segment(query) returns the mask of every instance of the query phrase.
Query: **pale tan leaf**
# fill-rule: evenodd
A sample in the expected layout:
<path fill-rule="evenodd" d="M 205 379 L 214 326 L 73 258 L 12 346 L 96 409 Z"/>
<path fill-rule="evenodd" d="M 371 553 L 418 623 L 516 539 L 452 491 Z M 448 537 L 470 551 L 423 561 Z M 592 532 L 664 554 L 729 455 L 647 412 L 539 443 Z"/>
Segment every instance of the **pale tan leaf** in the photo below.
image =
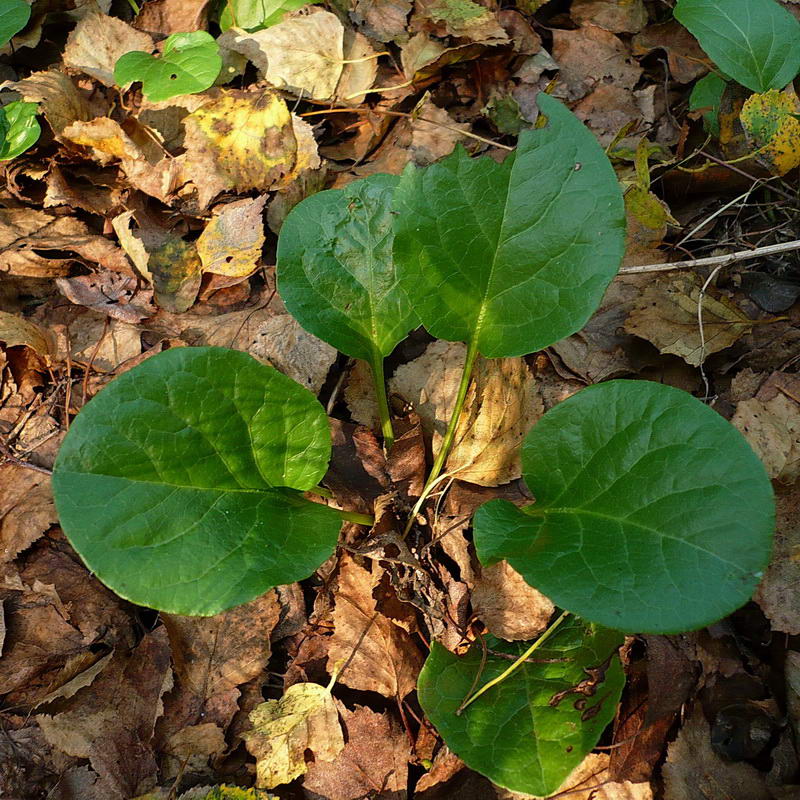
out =
<path fill-rule="evenodd" d="M 124 54 L 131 51 L 143 51 L 150 53 L 154 48 L 153 39 L 147 34 L 133 28 L 118 18 L 103 14 L 89 14 L 80 21 L 69 35 L 63 54 L 63 59 L 66 66 L 89 75 L 109 87 L 114 86 L 114 67 L 118 59 Z"/>
<path fill-rule="evenodd" d="M 233 277 L 243 277 L 252 273 L 258 266 L 265 238 L 264 233 L 263 212 L 267 197 L 265 196 L 253 199 L 246 199 L 227 204 L 218 209 L 199 237 L 196 244 L 203 270 Z"/>
<path fill-rule="evenodd" d="M 271 700 L 261 704 L 249 714 L 254 728 L 245 735 L 246 747 L 256 759 L 256 787 L 268 789 L 291 781 L 306 772 L 305 752 L 310 749 L 316 761 L 331 761 L 344 749 L 344 739 L 330 688 L 311 683 L 298 683 L 288 688 L 279 700 Z"/>
<path fill-rule="evenodd" d="M 15 82 L 5 82 L 0 88 L 7 88 L 19 92 L 25 101 L 40 103 L 40 108 L 57 137 L 59 137 L 64 128 L 76 121 L 88 121 L 92 116 L 87 101 L 69 77 L 63 72 L 51 70 L 33 73 L 23 80 Z"/>
<path fill-rule="evenodd" d="M 0 498 L 0 563 L 11 561 L 58 521 L 48 475 L 11 464 L 0 465 L 0 484 L 3 488 Z"/>
<path fill-rule="evenodd" d="M 42 356 L 46 357 L 53 354 L 55 346 L 52 335 L 49 331 L 17 314 L 13 314 L 0 310 L 0 341 L 8 347 L 21 346 L 29 347 Z"/>
<path fill-rule="evenodd" d="M 335 92 L 337 101 L 357 105 L 361 103 L 368 89 L 373 86 L 377 74 L 378 60 L 375 53 L 368 40 L 363 34 L 348 30 L 344 31 L 343 47 L 345 63 Z"/>

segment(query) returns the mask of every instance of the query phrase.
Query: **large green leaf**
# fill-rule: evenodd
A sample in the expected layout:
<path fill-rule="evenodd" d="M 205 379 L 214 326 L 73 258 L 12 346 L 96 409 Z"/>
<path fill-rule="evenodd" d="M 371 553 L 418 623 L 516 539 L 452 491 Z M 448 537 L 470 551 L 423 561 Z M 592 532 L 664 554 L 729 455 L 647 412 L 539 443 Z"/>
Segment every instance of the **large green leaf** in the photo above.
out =
<path fill-rule="evenodd" d="M 457 715 L 456 710 L 471 690 L 481 666 L 482 647 L 475 643 L 466 655 L 459 658 L 435 642 L 419 677 L 418 696 L 423 709 L 450 749 L 469 766 L 499 785 L 515 791 L 542 796 L 554 792 L 597 742 L 605 727 L 613 719 L 625 679 L 615 650 L 622 642 L 622 634 L 574 619 L 567 622 L 524 665 Z M 530 643 L 508 643 L 487 636 L 488 658 L 477 685 L 481 686 L 507 669 L 513 662 L 495 653 L 521 655 Z M 591 695 L 569 692 L 588 677 L 591 668 L 599 679 Z"/>
<path fill-rule="evenodd" d="M 385 356 L 419 323 L 405 290 L 399 285 L 392 257 L 391 199 L 399 178 L 380 174 L 349 184 L 345 189 L 324 191 L 310 196 L 293 209 L 281 227 L 277 256 L 279 292 L 286 306 L 303 327 L 347 355 L 369 361 Z"/>
<path fill-rule="evenodd" d="M 537 502 L 521 511 L 506 501 L 494 500 L 479 509 L 474 520 L 475 545 L 482 563 L 491 563 L 504 558 L 531 584 L 549 596 L 556 604 L 595 622 L 626 631 L 675 632 L 701 627 L 732 612 L 750 598 L 769 559 L 774 521 L 774 499 L 766 471 L 741 434 L 717 413 L 692 396 L 677 389 L 645 381 L 614 381 L 586 388 L 549 411 L 529 433 L 523 447 L 523 474 Z"/>
<path fill-rule="evenodd" d="M 89 568 L 112 589 L 131 601 L 174 613 L 208 615 L 254 598 L 273 586 L 305 578 L 334 551 L 340 525 L 335 510 L 306 501 L 299 492 L 314 487 L 326 471 L 331 445 L 327 418 L 315 397 L 290 379 L 244 353 L 217 348 L 177 348 L 159 354 L 119 377 L 87 404 L 72 424 L 58 455 L 52 477 L 56 503 L 64 531 Z"/>
<path fill-rule="evenodd" d="M 298 9 L 307 4 L 304 0 L 229 0 L 221 13 L 219 23 L 223 32 L 233 26 L 250 31 L 255 31 L 269 27 L 280 22 L 287 13 Z"/>
<path fill-rule="evenodd" d="M 0 108 L 0 161 L 11 160 L 25 151 L 38 141 L 41 131 L 37 118 L 38 106 L 35 102 L 14 101 Z"/>
<path fill-rule="evenodd" d="M 0 0 L 0 46 L 7 44 L 12 37 L 22 30 L 29 21 L 31 14 L 31 6 L 23 0 Z"/>
<path fill-rule="evenodd" d="M 800 69 L 800 24 L 794 16 L 773 0 L 679 0 L 674 10 L 675 17 L 691 32 L 714 63 L 730 77 L 755 92 L 763 93 L 772 88 L 781 90 L 795 77 Z"/>
<path fill-rule="evenodd" d="M 114 71 L 114 78 L 117 84 L 123 87 L 137 81 L 142 83 L 143 94 L 152 102 L 160 102 L 179 95 L 201 92 L 210 87 L 219 75 L 222 65 L 219 47 L 213 37 L 205 31 L 173 34 L 167 38 L 161 56 L 157 57 L 142 51 L 134 51 L 124 54 L 117 60 Z"/>
<path fill-rule="evenodd" d="M 542 93 L 536 102 L 549 121 L 543 129 L 522 132 L 516 152 L 499 165 L 489 157 L 470 159 L 461 147 L 445 160 L 423 169 L 406 168 L 395 196 L 395 256 L 401 280 L 425 327 L 436 337 L 453 341 L 476 341 L 479 352 L 488 357 L 515 356 L 535 351 L 579 330 L 593 313 L 620 264 L 624 248 L 624 207 L 620 188 L 612 166 L 591 132 L 561 103 Z"/>

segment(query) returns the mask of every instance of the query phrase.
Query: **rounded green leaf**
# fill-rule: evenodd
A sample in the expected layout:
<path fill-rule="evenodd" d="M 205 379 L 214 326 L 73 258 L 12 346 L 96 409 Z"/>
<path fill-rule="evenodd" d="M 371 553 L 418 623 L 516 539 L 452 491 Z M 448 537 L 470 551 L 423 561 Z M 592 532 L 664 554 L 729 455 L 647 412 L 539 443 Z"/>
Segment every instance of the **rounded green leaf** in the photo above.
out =
<path fill-rule="evenodd" d="M 4 46 L 20 31 L 25 27 L 29 20 L 31 15 L 31 6 L 23 0 L 0 0 L 0 46 Z"/>
<path fill-rule="evenodd" d="M 538 796 L 551 795 L 594 746 L 614 716 L 625 678 L 616 651 L 623 639 L 622 634 L 572 619 L 563 624 L 529 661 L 457 715 L 456 710 L 472 691 L 476 675 L 481 671 L 482 647 L 475 643 L 464 657 L 457 657 L 435 641 L 418 680 L 418 696 L 423 710 L 451 750 L 470 767 L 504 788 Z M 507 669 L 513 662 L 500 654 L 522 655 L 530 643 L 509 643 L 487 636 L 486 643 L 489 654 L 476 686 L 481 686 Z M 568 691 L 587 679 L 588 669 L 598 669 L 594 693 L 588 696 Z"/>
<path fill-rule="evenodd" d="M 15 101 L 0 108 L 0 161 L 11 160 L 27 150 L 37 142 L 41 133 L 41 129 L 37 119 L 38 105 L 31 102 Z"/>
<path fill-rule="evenodd" d="M 689 30 L 716 65 L 729 76 L 752 91 L 762 93 L 770 89 L 782 89 L 797 75 L 800 68 L 800 22 L 775 0 L 679 0 L 674 10 L 675 18 Z"/>
<path fill-rule="evenodd" d="M 707 109 L 703 114 L 703 118 L 706 129 L 714 136 L 719 136 L 720 129 L 719 120 L 719 111 L 722 99 L 727 83 L 723 78 L 715 73 L 709 73 L 695 83 L 689 98 L 689 107 L 692 111 Z"/>
<path fill-rule="evenodd" d="M 53 472 L 53 488 L 61 524 L 73 546 L 96 576 L 124 598 L 168 612 L 206 616 L 252 599 L 274 586 L 306 578 L 333 552 L 341 523 L 333 509 L 306 501 L 299 492 L 315 487 L 326 471 L 331 447 L 327 418 L 316 398 L 289 378 L 242 352 L 210 347 L 173 349 L 155 356 L 116 379 L 87 404 L 74 421 L 59 452 Z"/>
<path fill-rule="evenodd" d="M 523 447 L 523 475 L 537 502 L 521 510 L 505 501 L 493 501 L 480 508 L 474 519 L 475 545 L 482 563 L 506 559 L 525 579 L 559 605 L 587 619 L 624 631 L 665 633 L 700 628 L 730 613 L 749 600 L 769 559 L 774 522 L 774 497 L 765 469 L 740 433 L 717 413 L 692 396 L 677 389 L 645 381 L 614 381 L 586 388 L 549 411 L 529 433 Z"/>
<path fill-rule="evenodd" d="M 549 122 L 543 129 L 522 132 L 516 152 L 499 165 L 489 157 L 471 159 L 461 147 L 444 160 L 423 169 L 406 167 L 395 195 L 395 256 L 401 281 L 427 330 L 434 336 L 451 341 L 476 341 L 480 353 L 491 358 L 531 353 L 579 330 L 599 305 L 605 289 L 619 268 L 624 250 L 625 218 L 622 195 L 615 173 L 594 135 L 561 103 L 543 93 L 536 100 Z"/>
<path fill-rule="evenodd" d="M 399 284 L 392 256 L 392 221 L 390 212 L 392 196 L 399 179 L 395 176 L 378 174 L 349 184 L 345 189 L 323 191 L 310 196 L 292 210 L 281 227 L 277 255 L 278 284 L 281 296 L 288 309 L 304 328 L 349 356 L 370 361 L 388 354 L 419 323 L 406 292 Z"/>
<path fill-rule="evenodd" d="M 114 71 L 114 79 L 119 86 L 127 86 L 134 82 L 141 82 L 144 95 L 152 102 L 159 102 L 179 95 L 201 92 L 213 85 L 222 67 L 222 62 L 217 43 L 211 35 L 203 30 L 194 32 L 173 34 L 166 40 L 162 55 L 156 57 L 142 51 L 135 51 L 124 54 L 117 60 Z"/>

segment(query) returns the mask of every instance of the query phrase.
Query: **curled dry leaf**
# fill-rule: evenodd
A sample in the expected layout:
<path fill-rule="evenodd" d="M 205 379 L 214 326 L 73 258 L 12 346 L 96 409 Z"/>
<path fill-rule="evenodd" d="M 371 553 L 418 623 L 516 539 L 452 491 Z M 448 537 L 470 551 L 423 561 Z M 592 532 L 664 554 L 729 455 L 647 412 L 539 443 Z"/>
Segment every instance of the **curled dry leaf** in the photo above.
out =
<path fill-rule="evenodd" d="M 84 275 L 68 278 L 57 278 L 56 283 L 63 295 L 77 305 L 81 305 L 127 323 L 135 324 L 153 315 L 157 311 L 152 304 L 152 290 L 139 288 L 139 281 L 135 278 L 108 272 L 98 274 Z"/>
<path fill-rule="evenodd" d="M 0 311 L 0 340 L 6 347 L 23 346 L 31 348 L 41 356 L 46 358 L 54 354 L 55 344 L 52 334 L 44 328 L 18 315 Z"/>
<path fill-rule="evenodd" d="M 774 175 L 783 175 L 800 165 L 800 120 L 798 114 L 800 107 L 797 96 L 791 88 L 783 92 L 772 89 L 763 94 L 754 94 L 745 100 L 741 110 L 740 119 L 752 147 L 757 150 L 757 157 Z"/>
<path fill-rule="evenodd" d="M 447 461 L 446 470 L 462 480 L 485 486 L 496 486 L 520 477 L 519 445 L 532 424 L 544 411 L 542 403 L 536 392 L 532 376 L 523 358 L 478 359 L 456 432 L 453 448 Z M 429 433 L 433 432 L 433 448 L 437 451 L 455 400 L 466 351 L 464 344 L 439 341 L 432 343 L 422 356 L 398 368 L 390 384 L 391 390 L 410 402 L 422 419 Z"/>
<path fill-rule="evenodd" d="M 744 435 L 764 463 L 771 478 L 788 485 L 793 484 L 800 476 L 800 379 L 796 375 L 777 372 L 771 375 L 759 390 L 755 397 L 738 402 L 732 422 Z"/>
<path fill-rule="evenodd" d="M 201 234 L 196 244 L 203 270 L 232 277 L 245 277 L 257 269 L 265 239 L 264 233 L 263 212 L 267 197 L 265 196 L 253 199 L 246 199 L 227 204 L 218 209 Z"/>
<path fill-rule="evenodd" d="M 249 714 L 254 728 L 244 736 L 247 748 L 256 759 L 256 787 L 269 789 L 293 780 L 306 772 L 306 752 L 311 751 L 315 761 L 333 761 L 343 749 L 345 744 L 336 706 L 331 695 L 331 688 L 312 683 L 298 683 L 288 688 L 279 700 L 271 700 L 261 704 Z"/>
<path fill-rule="evenodd" d="M 439 37 L 449 36 L 489 45 L 508 43 L 508 35 L 497 19 L 496 15 L 484 6 L 470 0 L 418 0 L 416 4 L 416 12 L 412 20 L 412 29 L 431 28 L 433 22 L 433 33 Z"/>
<path fill-rule="evenodd" d="M 343 103 L 360 104 L 368 90 L 373 86 L 378 70 L 378 62 L 377 55 L 366 37 L 361 33 L 345 30 L 343 39 L 344 65 L 341 76 L 336 87 L 335 99 Z"/>
<path fill-rule="evenodd" d="M 68 37 L 63 56 L 65 66 L 89 75 L 109 87 L 114 86 L 114 67 L 118 59 L 126 53 L 133 51 L 142 51 L 151 52 L 155 46 L 153 40 L 148 34 L 133 28 L 118 18 L 105 14 L 95 13 L 86 16 L 80 20 Z"/>
<path fill-rule="evenodd" d="M 636 33 L 642 30 L 647 23 L 648 15 L 643 0 L 575 0 L 570 7 L 570 15 L 574 21 L 580 25 L 592 24 L 614 33 Z"/>
<path fill-rule="evenodd" d="M 0 563 L 11 561 L 21 552 L 25 550 L 53 525 L 58 524 L 48 475 L 11 464 L 0 465 L 0 484 L 4 487 L 0 499 Z"/>
<path fill-rule="evenodd" d="M 666 50 L 668 63 L 672 77 L 679 83 L 686 84 L 709 72 L 709 60 L 694 37 L 676 20 L 672 19 L 667 22 L 649 26 L 635 36 L 632 43 L 634 55 L 640 56 L 656 50 Z"/>
<path fill-rule="evenodd" d="M 715 299 L 710 288 L 702 299 L 703 333 L 702 338 L 698 318 L 698 308 L 702 283 L 699 277 L 693 273 L 683 273 L 676 276 L 656 280 L 644 290 L 625 323 L 625 330 L 651 342 L 663 353 L 672 353 L 681 357 L 690 365 L 698 366 L 711 354 L 729 347 L 755 325 L 732 301 L 723 296 Z"/>

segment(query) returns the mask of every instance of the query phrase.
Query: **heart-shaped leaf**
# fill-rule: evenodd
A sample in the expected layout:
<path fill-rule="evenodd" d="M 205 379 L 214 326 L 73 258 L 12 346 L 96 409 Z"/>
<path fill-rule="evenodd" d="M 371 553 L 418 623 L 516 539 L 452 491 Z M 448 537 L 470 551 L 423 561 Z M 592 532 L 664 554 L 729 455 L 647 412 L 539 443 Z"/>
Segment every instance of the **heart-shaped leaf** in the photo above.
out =
<path fill-rule="evenodd" d="M 504 788 L 538 796 L 551 795 L 596 744 L 605 727 L 613 719 L 625 679 L 616 651 L 623 638 L 620 633 L 572 619 L 564 624 L 521 667 L 457 715 L 456 710 L 472 690 L 479 672 L 478 687 L 504 672 L 511 664 L 508 653 L 515 658 L 523 653 L 530 643 L 509 643 L 488 636 L 485 642 L 488 654 L 482 671 L 483 648 L 475 643 L 464 657 L 457 657 L 435 641 L 418 680 L 418 696 L 423 709 L 452 752 L 469 766 Z"/>
<path fill-rule="evenodd" d="M 220 16 L 220 27 L 224 32 L 233 26 L 249 31 L 254 31 L 267 28 L 280 22 L 287 13 L 298 9 L 307 4 L 304 0 L 229 0 L 225 6 Z"/>
<path fill-rule="evenodd" d="M 578 331 L 597 307 L 623 256 L 625 235 L 624 206 L 616 175 L 593 134 L 561 103 L 542 93 L 536 101 L 549 123 L 542 129 L 522 132 L 516 152 L 499 165 L 489 157 L 471 159 L 461 147 L 449 157 L 424 169 L 406 168 L 395 195 L 395 256 L 401 281 L 425 327 L 437 338 L 475 343 L 483 356 L 503 357 L 527 354 Z"/>
<path fill-rule="evenodd" d="M 305 578 L 333 552 L 341 523 L 333 509 L 306 501 L 299 492 L 313 488 L 326 472 L 331 446 L 327 418 L 315 397 L 290 379 L 244 353 L 217 348 L 177 348 L 159 354 L 120 376 L 88 403 L 72 424 L 57 457 L 52 478 L 56 504 L 64 531 L 89 568 L 115 592 L 134 602 L 178 614 L 210 615 L 249 600 L 275 586 Z"/>
<path fill-rule="evenodd" d="M 770 89 L 782 89 L 797 75 L 800 68 L 800 23 L 793 15 L 774 0 L 679 0 L 674 9 L 675 18 L 689 30 L 716 65 L 729 76 L 752 91 L 763 93 Z"/>
<path fill-rule="evenodd" d="M 23 0 L 0 0 L 0 46 L 4 46 L 20 31 L 25 27 L 29 20 L 31 15 L 31 6 Z"/>
<path fill-rule="evenodd" d="M 0 108 L 0 161 L 11 160 L 27 150 L 37 142 L 41 133 L 41 129 L 37 119 L 38 105 L 32 102 L 14 101 Z"/>
<path fill-rule="evenodd" d="M 213 37 L 205 31 L 173 34 L 167 38 L 161 56 L 157 57 L 142 51 L 135 51 L 124 54 L 117 60 L 114 71 L 114 78 L 119 86 L 124 87 L 134 82 L 141 82 L 144 95 L 152 102 L 159 102 L 180 95 L 200 92 L 210 87 L 218 76 L 222 66 L 219 47 Z"/>
<path fill-rule="evenodd" d="M 352 183 L 343 189 L 319 192 L 307 198 L 292 210 L 281 227 L 277 256 L 279 292 L 286 306 L 303 327 L 347 355 L 372 362 L 387 355 L 419 323 L 405 289 L 399 285 L 392 257 L 392 220 L 390 212 L 392 196 L 398 181 L 396 176 L 378 174 Z"/>
<path fill-rule="evenodd" d="M 625 631 L 666 633 L 702 627 L 731 613 L 750 598 L 769 559 L 774 522 L 774 499 L 766 470 L 739 432 L 717 413 L 684 391 L 646 381 L 614 381 L 586 388 L 549 411 L 530 431 L 523 446 L 523 476 L 537 502 L 521 510 L 504 500 L 491 501 L 479 509 L 474 520 L 475 546 L 483 564 L 505 559 L 533 586 L 560 606 L 593 621 Z"/>

